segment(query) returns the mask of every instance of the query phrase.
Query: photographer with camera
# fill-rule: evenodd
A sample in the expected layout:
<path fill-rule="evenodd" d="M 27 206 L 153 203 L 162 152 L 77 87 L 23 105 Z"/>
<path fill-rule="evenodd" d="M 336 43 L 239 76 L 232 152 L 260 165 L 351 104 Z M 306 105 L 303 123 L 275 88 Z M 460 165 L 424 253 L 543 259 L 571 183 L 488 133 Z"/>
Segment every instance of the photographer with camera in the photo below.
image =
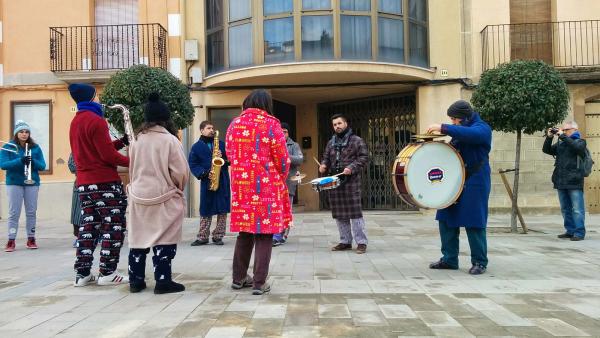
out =
<path fill-rule="evenodd" d="M 542 151 L 555 157 L 555 167 L 552 176 L 552 181 L 555 189 L 557 189 L 562 214 L 564 221 L 565 233 L 558 235 L 558 238 L 569 239 L 572 241 L 580 241 L 584 239 L 585 235 L 585 210 L 583 186 L 584 182 L 584 175 L 582 170 L 578 166 L 578 157 L 584 158 L 586 147 L 586 141 L 582 139 L 579 132 L 577 123 L 573 121 L 569 121 L 564 123 L 561 129 L 553 128 L 548 129 Z M 553 144 L 554 136 L 558 136 L 558 141 Z"/>

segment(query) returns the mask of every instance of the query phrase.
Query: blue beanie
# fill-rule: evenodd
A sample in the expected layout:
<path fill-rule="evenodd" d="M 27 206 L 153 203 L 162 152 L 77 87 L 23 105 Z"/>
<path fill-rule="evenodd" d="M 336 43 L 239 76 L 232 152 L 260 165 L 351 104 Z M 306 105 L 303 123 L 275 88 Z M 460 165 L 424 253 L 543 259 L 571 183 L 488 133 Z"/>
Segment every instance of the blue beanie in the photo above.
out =
<path fill-rule="evenodd" d="M 74 83 L 67 86 L 71 96 L 76 103 L 85 102 L 89 102 L 93 100 L 96 94 L 96 90 L 93 86 L 86 84 L 78 83 Z"/>
<path fill-rule="evenodd" d="M 17 120 L 15 124 L 14 135 L 23 130 L 27 130 L 31 131 L 31 129 L 29 125 L 24 121 L 22 120 Z"/>

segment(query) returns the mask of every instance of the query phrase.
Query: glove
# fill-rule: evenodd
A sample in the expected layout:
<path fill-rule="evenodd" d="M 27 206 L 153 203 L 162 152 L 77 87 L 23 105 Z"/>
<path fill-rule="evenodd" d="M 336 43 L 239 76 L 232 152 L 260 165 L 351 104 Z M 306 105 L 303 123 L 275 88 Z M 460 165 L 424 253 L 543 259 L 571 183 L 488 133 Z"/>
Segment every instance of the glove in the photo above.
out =
<path fill-rule="evenodd" d="M 126 146 L 129 146 L 129 140 L 127 135 L 126 135 L 124 136 L 119 140 Z"/>
<path fill-rule="evenodd" d="M 30 156 L 22 156 L 21 158 L 21 162 L 25 165 L 27 166 L 28 165 L 32 162 L 32 157 Z"/>

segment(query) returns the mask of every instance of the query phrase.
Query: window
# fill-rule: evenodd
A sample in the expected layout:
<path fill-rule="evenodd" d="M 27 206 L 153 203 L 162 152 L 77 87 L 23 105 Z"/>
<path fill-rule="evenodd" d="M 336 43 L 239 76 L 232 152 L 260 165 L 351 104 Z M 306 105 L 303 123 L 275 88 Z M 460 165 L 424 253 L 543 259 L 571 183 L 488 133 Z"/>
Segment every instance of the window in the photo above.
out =
<path fill-rule="evenodd" d="M 11 133 L 14 129 L 14 123 L 19 120 L 22 120 L 29 124 L 31 128 L 31 136 L 36 143 L 41 147 L 46 164 L 46 173 L 51 173 L 52 168 L 51 133 L 52 135 L 51 120 L 51 101 L 44 101 L 42 102 L 12 102 L 12 116 Z"/>
<path fill-rule="evenodd" d="M 340 6 L 341 10 L 362 11 L 370 11 L 370 0 L 341 0 Z"/>
<path fill-rule="evenodd" d="M 224 45 L 223 30 L 221 29 L 207 36 L 206 46 L 207 62 L 207 74 L 213 74 L 220 71 L 224 70 Z"/>
<path fill-rule="evenodd" d="M 428 39 L 427 16 L 427 1 L 421 0 L 409 0 L 409 61 L 410 64 L 422 67 L 428 67 L 429 62 L 428 55 Z"/>
<path fill-rule="evenodd" d="M 332 16 L 327 15 L 323 16 L 303 16 L 301 21 L 302 51 L 302 58 L 308 60 L 329 59 L 333 58 L 333 29 Z"/>
<path fill-rule="evenodd" d="M 263 0 L 263 12 L 265 16 L 282 13 L 289 13 L 293 12 L 293 0 Z"/>
<path fill-rule="evenodd" d="M 251 16 L 251 7 L 250 0 L 229 0 L 229 22 L 250 18 Z"/>
<path fill-rule="evenodd" d="M 378 28 L 378 44 L 379 42 L 378 51 L 378 60 L 383 61 L 397 63 L 404 63 L 404 36 L 403 21 L 398 19 L 392 19 L 381 17 L 379 17 Z"/>
<path fill-rule="evenodd" d="M 426 21 L 427 19 L 427 1 L 419 0 L 409 0 L 409 16 L 413 19 L 415 19 L 421 21 Z"/>
<path fill-rule="evenodd" d="M 252 25 L 249 23 L 231 27 L 229 29 L 229 64 L 230 68 L 240 67 L 250 65 L 253 63 L 252 34 Z"/>
<path fill-rule="evenodd" d="M 341 15 L 341 32 L 342 54 L 342 58 L 347 59 L 371 59 L 371 20 L 369 16 L 355 16 Z"/>
<path fill-rule="evenodd" d="M 409 61 L 410 59 L 410 64 L 422 67 L 427 67 L 428 63 L 427 28 L 417 24 L 411 22 L 409 27 L 410 37 L 410 54 Z"/>
<path fill-rule="evenodd" d="M 223 11 L 223 0 L 206 0 L 206 29 L 207 35 L 205 52 L 206 50 L 207 74 L 213 74 L 223 70 L 225 66 L 224 47 L 224 34 Z"/>
<path fill-rule="evenodd" d="M 379 11 L 381 12 L 401 15 L 402 13 L 402 0 L 379 0 Z"/>
<path fill-rule="evenodd" d="M 206 0 L 206 26 L 208 30 L 216 28 L 222 27 L 223 23 L 223 13 L 222 4 L 223 6 L 222 0 Z"/>
<path fill-rule="evenodd" d="M 265 63 L 270 63 L 288 61 L 294 61 L 294 42 L 293 19 L 292 17 L 285 18 L 269 20 L 265 20 L 264 25 L 264 35 Z"/>
<path fill-rule="evenodd" d="M 329 0 L 302 0 L 302 9 L 305 10 L 320 10 L 331 9 L 331 1 Z"/>

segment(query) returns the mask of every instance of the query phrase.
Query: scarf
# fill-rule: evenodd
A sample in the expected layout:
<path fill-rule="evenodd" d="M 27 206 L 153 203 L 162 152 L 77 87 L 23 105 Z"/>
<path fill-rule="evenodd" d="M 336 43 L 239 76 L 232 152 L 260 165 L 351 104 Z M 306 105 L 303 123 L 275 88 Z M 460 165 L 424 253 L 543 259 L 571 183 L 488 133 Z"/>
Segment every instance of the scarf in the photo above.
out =
<path fill-rule="evenodd" d="M 335 165 L 331 168 L 337 173 L 342 172 L 343 168 L 340 167 L 341 161 L 341 157 L 342 149 L 348 145 L 350 137 L 353 133 L 350 127 L 345 130 L 339 134 L 334 134 L 332 137 L 332 146 L 334 147 L 336 155 L 335 158 Z"/>
<path fill-rule="evenodd" d="M 82 111 L 85 110 L 90 111 L 102 118 L 104 118 L 104 113 L 102 105 L 96 102 L 90 101 L 88 102 L 81 102 L 77 103 L 77 105 L 78 111 Z"/>

